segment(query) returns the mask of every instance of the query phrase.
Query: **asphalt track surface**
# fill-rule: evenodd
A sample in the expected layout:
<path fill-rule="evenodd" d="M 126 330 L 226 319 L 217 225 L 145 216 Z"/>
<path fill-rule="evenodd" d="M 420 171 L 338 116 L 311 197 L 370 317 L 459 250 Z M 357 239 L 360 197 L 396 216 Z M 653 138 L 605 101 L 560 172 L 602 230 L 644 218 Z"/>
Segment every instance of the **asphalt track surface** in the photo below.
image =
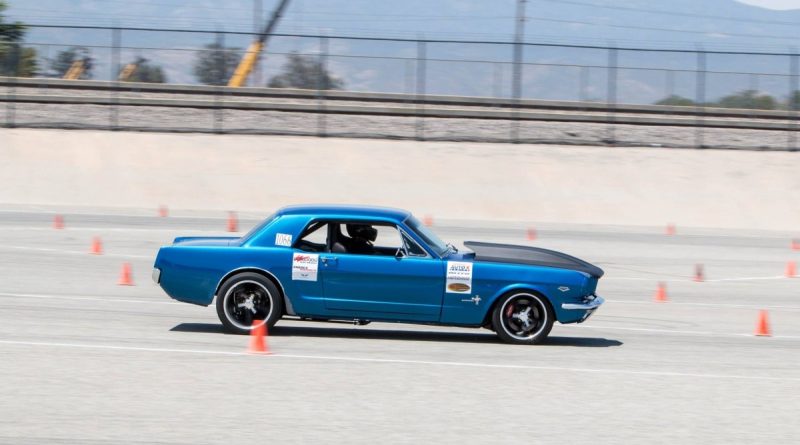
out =
<path fill-rule="evenodd" d="M 555 325 L 547 345 L 528 347 L 502 344 L 487 330 L 371 323 L 368 327 L 281 320 L 268 338 L 273 356 L 247 354 L 248 337 L 224 334 L 213 309 L 172 302 L 149 278 L 156 249 L 176 236 L 225 234 L 225 215 L 189 215 L 161 218 L 143 213 L 92 211 L 65 215 L 65 230 L 53 230 L 50 210 L 0 210 L 0 444 L 367 443 L 798 443 L 797 414 L 800 407 L 800 279 L 783 278 L 786 262 L 799 259 L 785 234 L 680 230 L 676 236 L 640 229 L 555 227 L 539 230 L 537 241 L 526 241 L 524 227 L 471 228 L 440 226 L 434 229 L 449 242 L 472 239 L 533 244 L 566 251 L 601 265 L 607 272 L 598 290 L 609 301 L 584 325 Z M 756 338 L 753 334 L 759 309 L 768 310 L 774 336 Z M 135 286 L 117 286 L 121 263 L 132 263 Z M 669 303 L 652 302 L 658 281 L 666 282 Z M 93 236 L 103 237 L 105 255 L 87 254 Z M 704 263 L 707 281 L 699 283 L 692 280 L 695 264 Z M 244 231 L 256 220 L 243 220 Z"/>

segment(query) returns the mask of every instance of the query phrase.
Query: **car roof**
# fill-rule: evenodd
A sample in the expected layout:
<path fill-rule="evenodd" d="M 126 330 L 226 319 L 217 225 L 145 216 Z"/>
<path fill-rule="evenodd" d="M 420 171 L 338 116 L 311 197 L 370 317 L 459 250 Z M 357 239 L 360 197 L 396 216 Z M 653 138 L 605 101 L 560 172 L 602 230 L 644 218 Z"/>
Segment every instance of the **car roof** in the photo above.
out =
<path fill-rule="evenodd" d="M 375 206 L 344 205 L 324 204 L 316 204 L 314 205 L 296 205 L 284 207 L 280 209 L 275 213 L 278 215 L 284 215 L 339 216 L 366 217 L 377 217 L 395 220 L 401 222 L 408 218 L 412 214 L 408 211 L 399 209 Z"/>

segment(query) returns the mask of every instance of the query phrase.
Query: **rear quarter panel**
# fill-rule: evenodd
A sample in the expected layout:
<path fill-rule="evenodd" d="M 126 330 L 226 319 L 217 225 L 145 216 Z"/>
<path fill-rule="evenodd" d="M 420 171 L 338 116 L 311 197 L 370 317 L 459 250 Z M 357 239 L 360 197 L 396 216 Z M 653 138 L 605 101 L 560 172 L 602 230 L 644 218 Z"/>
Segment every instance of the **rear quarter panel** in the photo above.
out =
<path fill-rule="evenodd" d="M 291 236 L 294 240 L 304 228 L 308 218 L 295 216 L 281 216 L 246 240 L 226 246 L 209 246 L 186 244 L 178 244 L 161 247 L 154 266 L 161 270 L 160 285 L 171 298 L 181 301 L 206 306 L 212 303 L 217 287 L 223 278 L 236 270 L 255 269 L 268 272 L 276 278 L 286 295 L 293 295 L 291 277 L 292 251 L 290 247 L 277 245 L 278 234 Z"/>
<path fill-rule="evenodd" d="M 164 246 L 159 253 L 156 264 L 161 271 L 161 286 L 170 297 L 180 301 L 207 306 L 212 303 L 217 287 L 225 276 L 236 270 L 251 269 L 265 270 L 273 274 L 282 282 L 279 277 L 287 272 L 291 264 L 291 253 L 288 249 L 249 247 L 217 247 L 183 246 Z"/>

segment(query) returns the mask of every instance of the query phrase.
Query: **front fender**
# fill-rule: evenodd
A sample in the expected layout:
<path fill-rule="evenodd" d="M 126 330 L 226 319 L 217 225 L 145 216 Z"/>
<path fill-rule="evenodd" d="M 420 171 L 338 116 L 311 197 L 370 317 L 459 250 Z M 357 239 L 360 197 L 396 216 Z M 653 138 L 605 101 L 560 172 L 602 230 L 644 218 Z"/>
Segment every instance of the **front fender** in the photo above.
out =
<path fill-rule="evenodd" d="M 578 322 L 582 320 L 585 311 L 568 310 L 562 307 L 563 303 L 572 304 L 580 302 L 576 297 L 580 292 L 565 291 L 563 292 L 551 285 L 524 283 L 518 283 L 509 285 L 503 288 L 490 298 L 487 317 L 490 317 L 496 303 L 505 294 L 515 291 L 531 291 L 535 292 L 548 301 L 555 316 L 555 320 L 563 324 Z"/>

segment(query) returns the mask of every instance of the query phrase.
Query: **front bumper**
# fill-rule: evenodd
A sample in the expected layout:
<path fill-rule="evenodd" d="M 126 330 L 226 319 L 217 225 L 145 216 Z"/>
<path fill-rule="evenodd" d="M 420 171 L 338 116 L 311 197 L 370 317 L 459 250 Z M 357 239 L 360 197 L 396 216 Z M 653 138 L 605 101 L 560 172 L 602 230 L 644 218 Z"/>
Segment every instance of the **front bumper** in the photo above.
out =
<path fill-rule="evenodd" d="M 569 310 L 595 310 L 605 302 L 605 299 L 599 296 L 594 296 L 594 299 L 586 302 L 577 304 L 573 303 L 565 303 L 561 305 L 562 309 Z"/>
<path fill-rule="evenodd" d="M 581 323 L 590 317 L 605 301 L 605 299 L 599 296 L 594 295 L 593 298 L 587 300 L 582 303 L 562 303 L 561 308 L 565 310 L 586 311 L 578 321 L 576 322 Z"/>

